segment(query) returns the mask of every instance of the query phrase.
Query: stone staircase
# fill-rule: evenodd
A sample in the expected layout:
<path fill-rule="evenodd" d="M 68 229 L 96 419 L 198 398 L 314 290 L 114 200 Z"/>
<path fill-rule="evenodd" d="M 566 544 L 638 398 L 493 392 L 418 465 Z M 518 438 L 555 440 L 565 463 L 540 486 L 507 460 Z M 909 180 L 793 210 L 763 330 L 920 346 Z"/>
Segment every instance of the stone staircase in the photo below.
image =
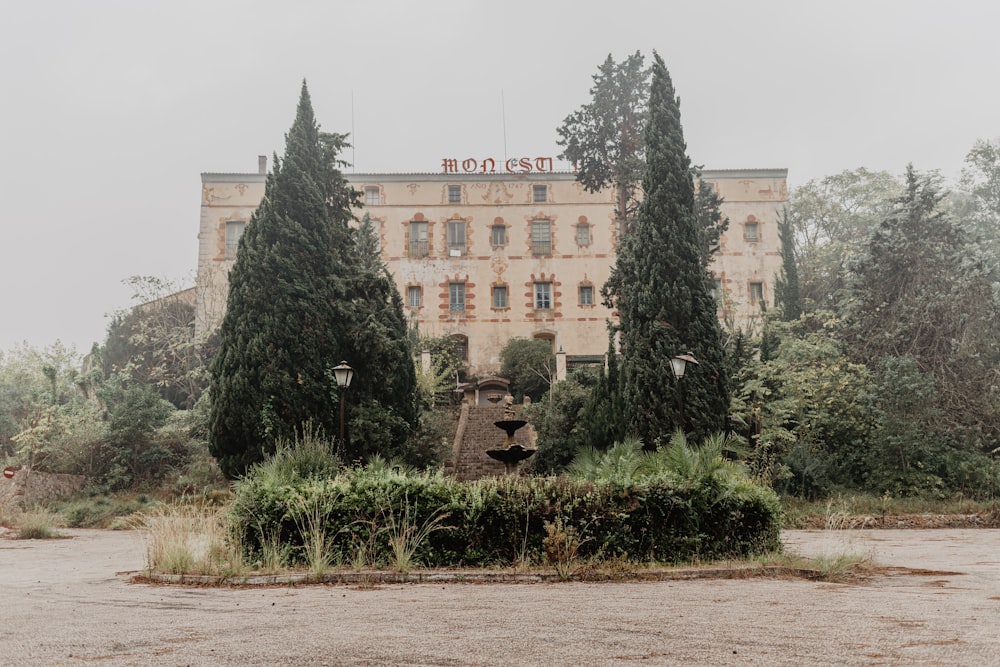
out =
<path fill-rule="evenodd" d="M 503 419 L 504 408 L 503 404 L 491 405 L 471 405 L 465 402 L 461 409 L 461 414 L 454 442 L 454 460 L 446 471 L 460 480 L 467 481 L 474 480 L 489 476 L 502 476 L 505 471 L 504 464 L 491 458 L 486 454 L 486 450 L 503 448 L 506 437 L 506 433 L 495 426 L 494 422 Z M 516 433 L 514 442 L 527 448 L 534 447 L 534 432 L 530 425 L 526 425 Z"/>

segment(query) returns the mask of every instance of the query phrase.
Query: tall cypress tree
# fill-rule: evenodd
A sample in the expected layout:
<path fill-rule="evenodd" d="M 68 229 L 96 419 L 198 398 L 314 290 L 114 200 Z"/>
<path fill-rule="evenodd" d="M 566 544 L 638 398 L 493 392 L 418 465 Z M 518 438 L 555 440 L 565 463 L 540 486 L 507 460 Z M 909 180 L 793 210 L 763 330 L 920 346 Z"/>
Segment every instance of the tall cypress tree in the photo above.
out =
<path fill-rule="evenodd" d="M 346 357 L 356 371 L 348 398 L 348 407 L 355 416 L 350 422 L 343 455 L 349 460 L 364 459 L 376 453 L 386 457 L 397 457 L 415 465 L 427 463 L 425 453 L 411 451 L 405 447 L 410 428 L 417 424 L 416 379 L 411 342 L 401 296 L 382 258 L 379 238 L 369 215 L 365 214 L 358 229 L 354 231 L 356 253 L 350 275 L 350 299 L 339 305 L 338 326 L 342 331 Z"/>
<path fill-rule="evenodd" d="M 679 103 L 663 60 L 654 52 L 648 122 L 645 129 L 646 169 L 643 181 L 644 198 L 633 230 L 623 237 L 612 273 L 603 291 L 606 304 L 618 311 L 621 349 L 620 392 L 625 432 L 641 436 L 648 447 L 681 426 L 678 408 L 679 386 L 671 373 L 670 358 L 691 351 L 701 364 L 689 369 L 683 380 L 685 430 L 699 438 L 725 427 L 729 399 L 723 347 L 708 265 L 710 259 L 704 230 L 697 217 L 694 186 L 680 119 Z"/>
<path fill-rule="evenodd" d="M 343 258 L 349 256 L 349 193 L 342 192 L 345 181 L 334 178 L 330 143 L 322 140 L 304 81 L 295 119 L 287 135 L 284 159 L 275 158 L 273 171 L 267 178 L 264 198 L 248 224 L 230 274 L 227 311 L 220 328 L 221 348 L 211 367 L 212 401 L 210 448 L 227 477 L 236 477 L 273 450 L 277 439 L 290 437 L 307 422 L 336 434 L 339 416 L 332 403 L 329 370 L 344 357 L 335 326 L 338 304 L 344 300 L 348 286 L 338 269 Z"/>
<path fill-rule="evenodd" d="M 793 321 L 798 319 L 802 313 L 797 267 L 795 260 L 793 231 L 791 218 L 786 207 L 781 214 L 778 226 L 782 260 L 782 267 L 775 281 L 775 301 L 780 311 L 780 318 L 784 321 Z"/>

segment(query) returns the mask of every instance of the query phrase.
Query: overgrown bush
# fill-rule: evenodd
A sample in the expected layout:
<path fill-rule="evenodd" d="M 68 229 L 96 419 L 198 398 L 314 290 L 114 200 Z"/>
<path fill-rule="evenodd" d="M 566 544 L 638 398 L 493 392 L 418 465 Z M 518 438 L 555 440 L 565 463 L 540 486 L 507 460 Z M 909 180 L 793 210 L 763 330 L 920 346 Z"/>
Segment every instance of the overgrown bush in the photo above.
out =
<path fill-rule="evenodd" d="M 669 562 L 747 556 L 779 548 L 780 508 L 774 492 L 745 480 L 712 475 L 693 481 L 669 475 L 652 476 L 630 484 L 598 483 L 568 478 L 492 478 L 470 483 L 461 483 L 438 472 L 412 472 L 377 460 L 373 466 L 345 470 L 333 478 L 278 476 L 258 467 L 238 484 L 229 519 L 230 531 L 249 562 L 263 561 L 276 544 L 288 545 L 283 557 L 287 564 L 303 564 L 315 556 L 307 553 L 312 535 L 304 533 L 322 530 L 330 563 L 403 567 L 399 561 L 400 533 L 412 540 L 406 548 L 410 562 L 431 566 L 492 565 L 544 561 L 547 522 L 573 532 L 579 558 L 627 558 L 638 561 Z M 304 522 L 296 507 L 321 508 L 320 515 Z"/>
<path fill-rule="evenodd" d="M 564 381 L 552 386 L 543 399 L 530 405 L 523 417 L 533 425 L 538 435 L 537 454 L 528 461 L 531 469 L 541 474 L 558 474 L 563 472 L 581 446 L 592 441 L 592 434 L 588 433 L 589 415 L 585 413 L 591 406 L 592 397 L 600 378 L 601 368 L 583 367 L 576 370 Z"/>

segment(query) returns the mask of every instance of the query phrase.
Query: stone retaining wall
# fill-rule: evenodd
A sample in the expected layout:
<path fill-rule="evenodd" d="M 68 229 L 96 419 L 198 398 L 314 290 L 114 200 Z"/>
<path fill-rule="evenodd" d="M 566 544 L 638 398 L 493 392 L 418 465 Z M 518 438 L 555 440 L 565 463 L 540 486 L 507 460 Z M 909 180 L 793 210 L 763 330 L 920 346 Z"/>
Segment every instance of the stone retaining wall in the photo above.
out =
<path fill-rule="evenodd" d="M 0 476 L 0 509 L 17 509 L 21 510 L 34 504 L 42 501 L 79 493 L 83 488 L 86 481 L 85 476 L 79 475 L 57 474 L 34 471 L 28 468 L 20 468 L 11 480 Z"/>

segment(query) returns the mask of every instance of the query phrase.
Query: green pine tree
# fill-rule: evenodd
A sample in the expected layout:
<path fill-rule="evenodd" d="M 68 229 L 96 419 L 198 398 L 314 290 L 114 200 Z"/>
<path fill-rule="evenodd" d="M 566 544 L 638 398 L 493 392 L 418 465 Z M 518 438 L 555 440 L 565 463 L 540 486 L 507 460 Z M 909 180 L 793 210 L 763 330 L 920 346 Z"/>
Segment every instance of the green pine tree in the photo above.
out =
<path fill-rule="evenodd" d="M 277 439 L 290 438 L 307 422 L 329 433 L 337 433 L 339 415 L 332 400 L 329 369 L 347 356 L 336 328 L 338 305 L 347 298 L 348 283 L 337 270 L 351 253 L 348 221 L 351 217 L 343 180 L 334 178 L 335 167 L 331 162 L 331 144 L 321 137 L 304 81 L 296 117 L 287 135 L 284 159 L 274 158 L 274 169 L 267 179 L 264 198 L 247 226 L 230 277 L 227 311 L 220 328 L 220 350 L 211 367 L 212 414 L 210 420 L 210 448 L 227 477 L 237 477 L 274 450 Z"/>
<path fill-rule="evenodd" d="M 606 354 L 606 368 L 601 369 L 598 380 L 584 409 L 581 419 L 582 428 L 586 431 L 589 445 L 599 449 L 607 449 L 625 437 L 624 422 L 621 418 L 622 413 L 617 352 L 615 348 L 615 330 L 613 326 L 609 332 L 608 350 Z"/>
<path fill-rule="evenodd" d="M 622 358 L 620 368 L 621 416 L 627 433 L 640 436 L 648 447 L 681 426 L 698 439 L 725 427 L 728 404 L 728 385 L 721 336 L 708 266 L 710 258 L 704 229 L 697 216 L 695 189 L 681 125 L 679 107 L 670 76 L 661 58 L 654 54 L 648 121 L 645 132 L 647 166 L 643 182 L 644 197 L 633 231 L 623 236 L 615 267 L 603 293 L 607 305 L 618 310 Z M 670 358 L 691 351 L 701 364 L 689 370 L 683 381 L 684 422 L 682 426 L 678 405 L 679 387 L 671 372 Z"/>
<path fill-rule="evenodd" d="M 792 222 L 787 208 L 782 211 L 778 226 L 782 260 L 782 267 L 775 281 L 775 304 L 778 308 L 781 320 L 786 321 L 793 321 L 799 318 L 802 311 L 797 268 L 795 258 Z"/>
<path fill-rule="evenodd" d="M 354 380 L 347 398 L 348 406 L 356 416 L 350 420 L 348 436 L 342 454 L 349 460 L 365 459 L 376 453 L 388 458 L 399 458 L 415 465 L 429 463 L 423 453 L 409 451 L 406 446 L 410 431 L 417 423 L 416 376 L 413 360 L 412 344 L 400 294 L 382 259 L 379 238 L 370 216 L 366 213 L 359 228 L 355 231 L 356 259 L 350 275 L 351 298 L 340 307 L 338 323 L 345 349 L 351 350 L 345 353 L 355 371 Z"/>
<path fill-rule="evenodd" d="M 644 168 L 644 144 L 642 140 L 647 113 L 649 69 L 644 66 L 644 56 L 638 51 L 619 63 L 615 62 L 610 54 L 593 77 L 594 84 L 590 91 L 592 100 L 568 116 L 557 130 L 560 137 L 557 143 L 565 149 L 559 156 L 576 164 L 579 181 L 587 191 L 595 193 L 613 185 L 616 198 L 615 211 L 619 224 L 625 226 L 630 223 L 638 204 L 638 187 Z"/>

